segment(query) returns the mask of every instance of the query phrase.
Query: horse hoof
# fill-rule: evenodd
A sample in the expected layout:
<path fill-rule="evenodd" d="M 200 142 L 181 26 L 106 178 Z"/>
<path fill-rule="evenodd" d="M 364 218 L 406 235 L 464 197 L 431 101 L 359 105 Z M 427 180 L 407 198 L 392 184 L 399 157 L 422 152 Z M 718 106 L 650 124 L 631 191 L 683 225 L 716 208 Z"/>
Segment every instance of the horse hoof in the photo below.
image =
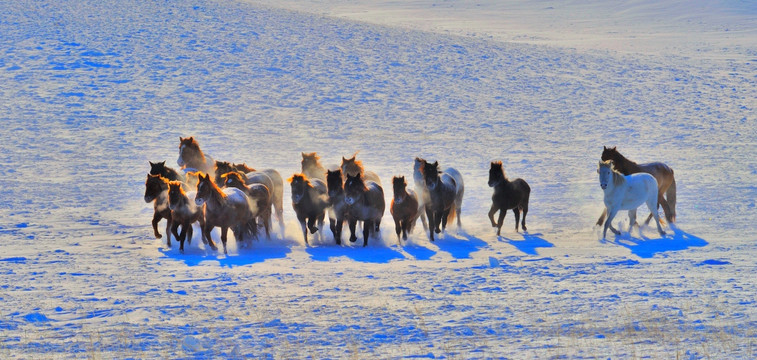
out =
<path fill-rule="evenodd" d="M 435 233 L 440 234 L 441 232 L 441 230 L 437 228 L 436 230 L 435 228 Z"/>
<path fill-rule="evenodd" d="M 315 234 L 318 230 L 318 228 L 317 227 L 314 227 L 310 228 L 310 230 L 311 234 Z"/>
<path fill-rule="evenodd" d="M 161 239 L 162 237 L 162 235 L 158 233 L 155 233 L 155 237 L 158 239 Z"/>

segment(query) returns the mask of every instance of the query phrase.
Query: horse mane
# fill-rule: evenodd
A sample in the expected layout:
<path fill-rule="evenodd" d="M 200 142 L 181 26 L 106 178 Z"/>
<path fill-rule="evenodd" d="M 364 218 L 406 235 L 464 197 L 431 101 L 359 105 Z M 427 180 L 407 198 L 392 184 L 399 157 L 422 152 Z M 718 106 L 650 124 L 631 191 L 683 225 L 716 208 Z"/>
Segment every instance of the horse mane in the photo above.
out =
<path fill-rule="evenodd" d="M 156 175 L 150 174 L 148 174 L 147 176 L 147 180 L 149 183 L 150 179 L 155 179 L 167 184 L 171 181 L 159 174 L 154 174 Z"/>
<path fill-rule="evenodd" d="M 600 161 L 599 163 L 599 167 L 609 168 L 611 170 L 613 177 L 613 182 L 614 186 L 618 186 L 621 185 L 626 182 L 625 177 L 622 173 L 615 169 L 613 160 L 608 160 L 606 161 Z"/>
<path fill-rule="evenodd" d="M 185 196 L 186 196 L 186 193 L 183 188 L 183 183 L 180 181 L 169 181 L 168 184 L 170 189 L 177 188 L 179 189 L 180 193 L 181 194 Z"/>
<path fill-rule="evenodd" d="M 231 166 L 234 170 L 241 171 L 245 173 L 254 172 L 256 171 L 256 169 L 249 167 L 246 163 L 242 163 L 238 164 L 236 163 L 231 164 Z"/>
<path fill-rule="evenodd" d="M 298 179 L 308 184 L 310 183 L 308 178 L 305 174 L 301 173 L 296 173 L 286 180 L 290 183 L 291 183 L 295 180 Z"/>
<path fill-rule="evenodd" d="M 604 147 L 603 153 L 605 151 L 607 151 L 610 155 L 610 159 L 613 160 L 620 160 L 615 162 L 627 162 L 634 165 L 638 165 L 637 163 L 627 158 L 623 155 L 617 150 L 617 147 L 607 148 L 609 147 Z"/>
<path fill-rule="evenodd" d="M 224 182 L 229 178 L 235 178 L 243 183 L 245 183 L 244 179 L 242 179 L 242 175 L 239 172 L 235 171 L 230 171 L 221 175 L 221 178 L 225 180 L 222 181 Z"/>
<path fill-rule="evenodd" d="M 351 158 L 347 159 L 343 157 L 342 166 L 343 168 L 346 163 L 349 164 L 353 164 L 358 168 L 359 172 L 359 175 L 361 178 L 364 174 L 364 169 L 361 161 L 356 159 L 356 156 L 358 152 L 356 152 Z"/>
<path fill-rule="evenodd" d="M 209 175 L 210 174 L 204 174 L 200 173 L 198 185 L 204 181 L 206 181 L 211 185 L 211 189 L 212 189 L 223 198 L 225 198 L 226 194 L 222 191 Z"/>
<path fill-rule="evenodd" d="M 492 163 L 491 161 L 492 168 L 499 169 L 501 173 L 504 180 L 506 181 L 508 180 L 503 165 L 502 161 L 493 161 Z"/>

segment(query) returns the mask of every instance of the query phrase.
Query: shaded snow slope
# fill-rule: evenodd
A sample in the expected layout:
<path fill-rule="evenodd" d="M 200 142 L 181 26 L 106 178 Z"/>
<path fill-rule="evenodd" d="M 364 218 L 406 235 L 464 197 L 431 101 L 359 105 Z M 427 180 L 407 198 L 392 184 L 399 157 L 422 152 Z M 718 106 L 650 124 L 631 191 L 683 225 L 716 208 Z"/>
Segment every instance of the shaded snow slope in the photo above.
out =
<path fill-rule="evenodd" d="M 228 1 L 146 2 L 128 1 L 21 1 L 0 3 L 0 88 L 1 157 L 0 236 L 5 254 L 1 256 L 0 352 L 6 357 L 318 357 L 592 357 L 754 357 L 756 239 L 754 235 L 756 186 L 755 59 L 717 59 L 596 52 L 402 29 Z M 464 176 L 463 230 L 455 228 L 432 245 L 418 228 L 406 246 L 397 246 L 388 210 L 382 224 L 382 238 L 366 247 L 332 245 L 330 236 L 305 248 L 290 206 L 285 200 L 286 233 L 241 250 L 231 240 L 229 257 L 207 251 L 197 235 L 184 256 L 151 235 L 152 205 L 141 200 L 149 161 L 176 162 L 179 136 L 193 135 L 213 158 L 278 169 L 286 178 L 299 169 L 300 151 L 317 151 L 327 166 L 359 150 L 358 157 L 388 185 L 392 175 L 411 175 L 413 157 L 420 156 L 457 168 Z M 649 227 L 602 241 L 594 224 L 601 211 L 602 196 L 595 169 L 603 145 L 613 145 L 633 161 L 666 161 L 675 171 L 678 184 L 678 227 L 662 239 Z M 491 193 L 486 183 L 490 160 L 503 160 L 508 176 L 525 178 L 532 187 L 527 233 L 514 233 L 510 213 L 498 239 L 486 219 Z M 616 221 L 628 229 L 624 213 Z"/>

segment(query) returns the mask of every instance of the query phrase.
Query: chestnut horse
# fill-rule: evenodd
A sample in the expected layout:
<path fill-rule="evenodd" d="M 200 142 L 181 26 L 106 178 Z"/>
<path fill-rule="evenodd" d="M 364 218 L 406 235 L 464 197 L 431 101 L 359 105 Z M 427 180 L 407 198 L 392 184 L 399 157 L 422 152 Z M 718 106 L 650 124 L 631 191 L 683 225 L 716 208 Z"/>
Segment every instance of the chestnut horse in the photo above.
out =
<path fill-rule="evenodd" d="M 247 185 L 245 183 L 246 177 L 245 177 L 237 172 L 229 172 L 222 175 L 222 183 L 224 187 L 233 187 L 244 191 L 251 200 L 255 202 L 258 212 L 256 215 L 263 223 L 267 237 L 270 238 L 271 216 L 271 198 L 269 189 L 266 185 L 258 183 L 254 183 Z"/>
<path fill-rule="evenodd" d="M 329 212 L 330 228 L 337 245 L 341 245 L 341 234 L 344 222 L 347 216 L 347 212 L 348 208 L 346 203 L 341 169 L 335 170 L 327 170 L 326 179 L 330 207 Z"/>
<path fill-rule="evenodd" d="M 312 234 L 321 229 L 320 235 L 323 236 L 323 224 L 325 216 L 325 210 L 329 205 L 327 191 L 325 183 L 318 179 L 309 179 L 303 174 L 294 174 L 289 180 L 291 185 L 292 199 L 292 205 L 302 228 L 305 243 L 309 245 L 307 233 L 309 229 Z M 318 227 L 315 226 L 317 220 Z"/>
<path fill-rule="evenodd" d="M 507 210 L 512 209 L 515 217 L 515 229 L 517 233 L 520 219 L 520 214 L 522 211 L 523 217 L 521 224 L 523 231 L 527 231 L 526 222 L 526 217 L 528 210 L 528 204 L 531 190 L 526 181 L 519 178 L 511 181 L 507 178 L 501 161 L 491 162 L 489 174 L 488 186 L 494 188 L 494 193 L 492 196 L 492 205 L 488 214 L 490 220 L 493 227 L 497 228 L 497 236 L 499 236 Z M 499 211 L 499 217 L 497 222 L 494 221 L 494 214 Z"/>
<path fill-rule="evenodd" d="M 363 237 L 364 241 L 363 246 L 367 246 L 368 240 L 371 233 L 378 233 L 380 229 L 381 218 L 383 217 L 385 206 L 384 193 L 382 187 L 377 183 L 373 181 L 364 181 L 363 177 L 359 176 L 352 176 L 348 174 L 344 183 L 345 201 L 347 205 L 348 216 L 349 225 L 351 233 L 350 241 L 354 243 L 357 239 L 355 235 L 355 229 L 357 221 L 363 221 Z"/>
<path fill-rule="evenodd" d="M 346 182 L 346 175 L 359 176 L 363 177 L 365 181 L 370 181 L 374 182 L 380 186 L 381 182 L 379 176 L 375 173 L 371 171 L 365 171 L 362 164 L 361 160 L 356 160 L 356 154 L 349 159 L 342 157 L 341 170 Z"/>
<path fill-rule="evenodd" d="M 617 151 L 616 147 L 609 148 L 604 147 L 601 157 L 602 161 L 612 160 L 615 169 L 624 175 L 628 175 L 641 172 L 648 173 L 655 177 L 658 185 L 658 207 L 661 206 L 668 222 L 671 223 L 675 222 L 676 214 L 675 210 L 676 200 L 676 184 L 673 170 L 664 163 L 657 162 L 638 164 L 626 158 Z M 602 225 L 606 212 L 604 212 L 597 221 L 597 225 Z M 651 213 L 646 219 L 645 224 L 648 224 L 653 216 Z"/>
<path fill-rule="evenodd" d="M 319 179 L 325 182 L 327 181 L 326 174 L 327 170 L 319 161 L 320 157 L 318 156 L 316 152 L 310 153 L 306 153 L 302 152 L 301 169 L 302 173 L 310 179 Z"/>
<path fill-rule="evenodd" d="M 243 191 L 235 188 L 226 188 L 222 190 L 214 183 L 209 175 L 200 175 L 195 202 L 198 206 L 205 205 L 205 219 L 206 225 L 204 231 L 208 243 L 213 250 L 218 250 L 211 238 L 210 232 L 216 226 L 221 227 L 221 239 L 224 249 L 224 254 L 227 254 L 226 246 L 228 229 L 231 228 L 238 243 L 244 245 L 246 240 L 257 235 L 257 226 L 254 214 L 256 213 L 255 206 Z"/>
<path fill-rule="evenodd" d="M 168 195 L 173 225 L 172 224 L 171 230 L 175 238 L 180 241 L 180 246 L 179 251 L 184 254 L 184 243 L 186 238 L 191 243 L 193 232 L 192 223 L 199 222 L 204 244 L 206 241 L 202 232 L 205 225 L 204 216 L 204 207 L 195 205 L 196 192 L 185 192 L 183 188 L 185 184 L 179 181 L 172 181 L 168 183 L 169 187 Z M 182 226 L 181 233 L 177 232 L 179 226 Z"/>
<path fill-rule="evenodd" d="M 392 177 L 393 191 L 394 195 L 390 207 L 390 212 L 394 220 L 398 242 L 401 246 L 401 239 L 407 240 L 407 234 L 412 232 L 417 219 L 420 215 L 419 204 L 417 197 L 414 191 L 407 188 L 407 184 L 404 176 L 398 177 Z"/>
<path fill-rule="evenodd" d="M 158 230 L 157 225 L 162 218 L 167 220 L 166 228 L 167 246 L 171 247 L 171 237 L 170 228 L 172 224 L 171 209 L 170 211 L 168 200 L 168 180 L 159 175 L 152 175 L 148 174 L 145 184 L 145 190 L 144 199 L 146 203 L 154 202 L 154 212 L 152 222 L 152 226 L 154 231 L 154 235 L 157 239 L 161 239 L 162 236 Z"/>

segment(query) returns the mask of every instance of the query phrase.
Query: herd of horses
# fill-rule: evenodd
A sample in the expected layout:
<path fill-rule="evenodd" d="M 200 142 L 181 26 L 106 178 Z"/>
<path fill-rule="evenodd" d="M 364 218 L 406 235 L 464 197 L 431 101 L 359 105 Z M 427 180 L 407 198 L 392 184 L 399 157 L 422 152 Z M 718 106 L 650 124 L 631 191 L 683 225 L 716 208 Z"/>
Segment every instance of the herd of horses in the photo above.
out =
<path fill-rule="evenodd" d="M 171 235 L 180 243 L 179 251 L 183 253 L 185 240 L 191 241 L 193 233 L 192 224 L 198 223 L 202 234 L 202 241 L 215 251 L 219 250 L 211 236 L 212 228 L 219 227 L 224 253 L 230 228 L 240 247 L 249 246 L 252 240 L 258 238 L 261 226 L 269 238 L 274 217 L 284 235 L 283 203 L 284 180 L 278 171 L 271 169 L 257 170 L 246 165 L 214 160 L 202 151 L 197 140 L 192 137 L 180 137 L 178 171 L 161 162 L 150 162 L 151 168 L 145 183 L 145 202 L 154 204 L 152 227 L 156 238 L 162 238 L 157 226 L 162 219 L 166 219 L 167 246 L 171 247 Z M 292 205 L 301 227 L 305 243 L 309 245 L 308 234 L 324 238 L 324 221 L 328 214 L 330 231 L 337 245 L 341 245 L 343 224 L 347 222 L 350 232 L 349 242 L 356 242 L 358 223 L 362 228 L 363 246 L 367 246 L 369 238 L 378 236 L 386 205 L 382 183 L 376 173 L 366 170 L 359 159 L 342 157 L 341 166 L 328 169 L 322 165 L 317 153 L 302 153 L 301 172 L 289 177 Z M 399 244 L 408 238 L 419 218 L 431 242 L 457 217 L 457 227 L 461 228 L 461 215 L 464 187 L 462 175 L 454 167 L 440 168 L 439 163 L 415 158 L 413 170 L 413 185 L 410 189 L 404 176 L 392 177 L 392 199 L 389 206 Z M 650 212 L 647 224 L 654 218 L 660 235 L 664 235 L 657 209 L 661 206 L 669 223 L 675 222 L 676 185 L 672 169 L 662 163 L 637 164 L 621 155 L 616 148 L 604 148 L 597 170 L 604 195 L 605 210 L 597 221 L 598 227 L 604 224 L 603 239 L 608 229 L 620 234 L 610 223 L 620 210 L 628 210 L 631 225 L 636 227 L 636 209 L 645 202 Z M 527 231 L 526 218 L 531 188 L 524 179 L 508 180 L 501 161 L 491 162 L 488 184 L 493 190 L 492 203 L 488 216 L 499 237 L 507 210 L 513 210 L 516 230 Z"/>

